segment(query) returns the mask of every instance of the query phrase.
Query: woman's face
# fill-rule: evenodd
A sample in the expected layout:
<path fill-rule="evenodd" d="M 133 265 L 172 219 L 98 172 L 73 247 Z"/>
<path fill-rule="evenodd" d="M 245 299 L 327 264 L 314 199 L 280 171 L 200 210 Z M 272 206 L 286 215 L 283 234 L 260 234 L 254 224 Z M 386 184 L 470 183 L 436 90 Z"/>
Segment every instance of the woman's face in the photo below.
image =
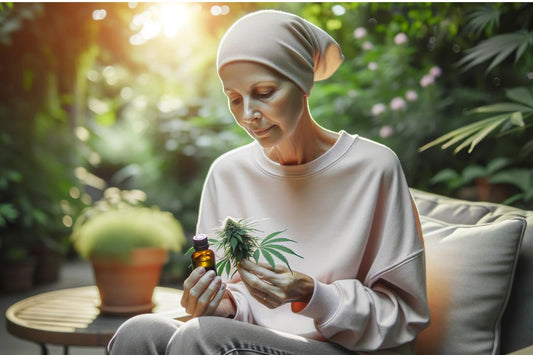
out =
<path fill-rule="evenodd" d="M 303 113 L 306 104 L 304 94 L 298 86 L 275 71 L 263 65 L 251 62 L 234 62 L 224 66 L 219 73 L 224 87 L 224 91 L 228 98 L 230 109 L 238 124 L 243 128 L 264 147 L 271 147 L 281 143 L 293 134 Z"/>

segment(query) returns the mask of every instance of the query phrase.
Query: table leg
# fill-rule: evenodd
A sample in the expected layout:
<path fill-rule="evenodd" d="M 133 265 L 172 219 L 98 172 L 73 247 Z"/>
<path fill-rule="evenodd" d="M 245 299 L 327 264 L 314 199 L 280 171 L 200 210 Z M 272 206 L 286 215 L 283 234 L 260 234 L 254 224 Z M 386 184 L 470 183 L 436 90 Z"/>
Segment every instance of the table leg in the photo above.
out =
<path fill-rule="evenodd" d="M 45 343 L 38 343 L 39 347 L 40 345 L 41 351 L 41 355 L 48 355 L 48 349 Z"/>
<path fill-rule="evenodd" d="M 64 346 L 63 349 L 63 353 L 64 355 L 68 355 L 69 353 L 69 348 L 68 346 Z"/>

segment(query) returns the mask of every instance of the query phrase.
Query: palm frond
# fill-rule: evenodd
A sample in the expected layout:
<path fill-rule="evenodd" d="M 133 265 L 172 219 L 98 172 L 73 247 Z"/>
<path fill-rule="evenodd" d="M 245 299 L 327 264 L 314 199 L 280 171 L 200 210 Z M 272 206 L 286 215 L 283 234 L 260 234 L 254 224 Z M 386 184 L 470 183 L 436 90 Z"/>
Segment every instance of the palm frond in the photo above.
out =
<path fill-rule="evenodd" d="M 490 33 L 499 26 L 499 22 L 501 13 L 499 8 L 495 5 L 483 5 L 479 7 L 467 15 L 467 19 L 468 23 L 465 29 L 466 32 L 478 36 L 485 31 Z"/>
<path fill-rule="evenodd" d="M 492 37 L 481 42 L 477 45 L 465 51 L 466 54 L 456 65 L 464 71 L 466 71 L 477 65 L 492 60 L 485 73 L 490 72 L 493 68 L 502 62 L 516 51 L 515 58 L 515 63 L 519 60 L 528 47 L 531 47 L 533 43 L 533 32 L 529 32 L 525 30 L 521 30 L 511 33 L 503 34 Z"/>
<path fill-rule="evenodd" d="M 468 115 L 477 114 L 497 114 L 489 117 L 463 126 L 443 135 L 419 148 L 421 152 L 433 147 L 440 145 L 442 149 L 446 149 L 454 145 L 458 144 L 454 151 L 454 155 L 467 147 L 470 154 L 476 146 L 489 135 L 493 133 L 499 128 L 502 135 L 511 132 L 515 129 L 526 129 L 528 126 L 525 121 L 533 118 L 533 93 L 532 89 L 521 87 L 506 90 L 506 96 L 513 102 L 506 102 L 478 107 L 467 112 Z"/>

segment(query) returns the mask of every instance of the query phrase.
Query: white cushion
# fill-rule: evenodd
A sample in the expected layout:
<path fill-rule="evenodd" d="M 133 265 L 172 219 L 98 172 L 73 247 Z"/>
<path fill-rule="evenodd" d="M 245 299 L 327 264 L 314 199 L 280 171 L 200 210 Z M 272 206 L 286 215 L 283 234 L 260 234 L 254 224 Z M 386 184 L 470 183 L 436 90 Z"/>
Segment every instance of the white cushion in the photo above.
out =
<path fill-rule="evenodd" d="M 426 265 L 428 300 L 432 318 L 430 326 L 419 335 L 417 349 L 419 354 L 499 354 L 500 323 L 510 292 L 519 248 L 526 225 L 525 219 L 515 218 L 490 224 L 468 225 L 453 225 L 437 220 L 422 216 L 421 221 L 426 252 Z"/>

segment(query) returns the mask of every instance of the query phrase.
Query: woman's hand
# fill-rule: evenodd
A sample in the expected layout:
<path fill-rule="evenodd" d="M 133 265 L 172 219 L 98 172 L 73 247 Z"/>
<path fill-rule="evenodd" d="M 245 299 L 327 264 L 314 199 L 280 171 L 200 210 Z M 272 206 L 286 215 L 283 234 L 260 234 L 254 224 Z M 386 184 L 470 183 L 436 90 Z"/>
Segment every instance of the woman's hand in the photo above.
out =
<path fill-rule="evenodd" d="M 215 272 L 211 271 L 206 272 L 206 269 L 202 267 L 197 267 L 184 282 L 184 292 L 181 300 L 181 304 L 192 317 L 215 315 L 227 317 L 231 316 L 235 314 L 235 307 L 226 292 L 226 286 L 222 281 L 220 277 L 216 276 Z"/>
<path fill-rule="evenodd" d="M 291 272 L 286 266 L 277 266 L 275 271 L 270 265 L 262 263 L 258 264 L 250 261 L 245 260 L 240 263 L 238 270 L 243 282 L 253 297 L 266 306 L 272 309 L 289 302 L 309 302 L 313 294 L 314 288 L 314 281 L 311 277 L 295 271 Z"/>

